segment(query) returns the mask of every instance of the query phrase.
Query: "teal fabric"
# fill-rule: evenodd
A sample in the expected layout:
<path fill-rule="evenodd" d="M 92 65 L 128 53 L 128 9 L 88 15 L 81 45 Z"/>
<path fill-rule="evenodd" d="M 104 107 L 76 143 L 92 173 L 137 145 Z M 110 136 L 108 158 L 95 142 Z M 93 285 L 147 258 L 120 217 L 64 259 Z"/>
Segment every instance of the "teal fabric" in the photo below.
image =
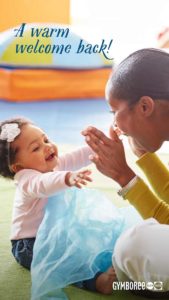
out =
<path fill-rule="evenodd" d="M 45 215 L 38 232 L 34 248 L 34 253 L 31 271 L 32 279 L 32 300 L 49 299 L 67 299 L 66 295 L 62 292 L 62 288 L 70 284 L 91 278 L 99 271 L 104 271 L 112 265 L 112 255 L 115 244 L 120 234 L 129 227 L 141 220 L 137 212 L 131 208 L 118 209 L 102 194 L 96 190 L 88 189 L 84 189 L 80 190 L 73 188 L 49 198 L 46 208 Z"/>

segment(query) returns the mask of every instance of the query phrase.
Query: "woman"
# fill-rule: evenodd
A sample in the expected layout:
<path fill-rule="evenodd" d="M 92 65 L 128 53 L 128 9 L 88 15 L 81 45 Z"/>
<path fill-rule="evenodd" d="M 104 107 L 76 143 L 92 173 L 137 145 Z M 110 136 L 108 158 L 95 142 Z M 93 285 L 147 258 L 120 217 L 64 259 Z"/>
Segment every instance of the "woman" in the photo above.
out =
<path fill-rule="evenodd" d="M 128 165 L 126 161 L 123 144 L 119 138 L 116 130 L 111 129 L 110 132 L 111 139 L 105 136 L 102 132 L 95 128 L 91 127 L 87 128 L 83 133 L 89 146 L 94 150 L 95 154 L 91 158 L 100 172 L 119 183 L 121 187 L 119 194 L 125 199 L 129 201 L 140 213 L 147 220 L 124 233 L 117 241 L 113 257 L 113 264 L 119 281 L 129 280 L 151 282 L 160 282 L 159 287 L 152 286 L 152 291 L 169 291 L 169 270 L 168 266 L 169 258 L 169 225 L 169 203 L 169 172 L 159 159 L 154 152 L 160 148 L 164 141 L 169 140 L 169 54 L 156 49 L 143 49 L 135 52 L 122 61 L 110 78 L 107 85 L 106 92 L 106 96 L 109 104 L 114 115 L 114 126 L 118 128 L 121 132 L 129 137 L 130 144 L 135 154 L 139 157 L 138 164 L 145 174 L 150 184 L 151 190 L 146 184 Z"/>

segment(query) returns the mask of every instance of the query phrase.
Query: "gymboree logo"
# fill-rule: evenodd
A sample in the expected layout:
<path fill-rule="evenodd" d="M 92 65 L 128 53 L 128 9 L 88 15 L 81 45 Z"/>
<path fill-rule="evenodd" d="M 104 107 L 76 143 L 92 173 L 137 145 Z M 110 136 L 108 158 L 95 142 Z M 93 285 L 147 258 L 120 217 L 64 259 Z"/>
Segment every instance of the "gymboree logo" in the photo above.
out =
<path fill-rule="evenodd" d="M 162 291 L 163 289 L 163 282 L 159 281 L 154 281 L 156 282 L 148 282 L 146 283 L 146 287 L 148 290 L 157 291 Z"/>
<path fill-rule="evenodd" d="M 118 281 L 114 282 L 113 282 L 112 286 L 113 290 L 142 290 L 159 291 L 163 291 L 163 283 L 162 281 L 146 282 L 133 282 L 135 281 L 123 282 Z"/>

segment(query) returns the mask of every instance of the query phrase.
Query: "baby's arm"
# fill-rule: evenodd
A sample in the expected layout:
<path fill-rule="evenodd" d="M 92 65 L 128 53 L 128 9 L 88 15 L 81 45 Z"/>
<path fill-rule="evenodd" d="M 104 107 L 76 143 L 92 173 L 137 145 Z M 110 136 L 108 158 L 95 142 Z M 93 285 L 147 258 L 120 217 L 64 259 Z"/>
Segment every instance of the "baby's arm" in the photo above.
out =
<path fill-rule="evenodd" d="M 42 173 L 38 171 L 34 170 L 27 170 L 29 169 L 18 172 L 16 179 L 18 182 L 18 188 L 22 190 L 25 195 L 32 197 L 39 198 L 49 196 L 54 194 L 67 188 L 68 188 L 65 181 L 65 177 L 67 173 L 68 172 L 62 171 L 52 172 Z"/>
<path fill-rule="evenodd" d="M 76 173 L 74 172 L 62 171 L 58 171 L 43 173 L 41 173 L 35 170 L 24 170 L 19 172 L 16 179 L 17 179 L 18 183 L 18 188 L 22 190 L 24 194 L 25 194 L 29 197 L 33 197 L 37 198 L 46 197 L 53 195 L 58 192 L 71 187 L 72 186 L 76 186 L 80 188 L 81 186 L 86 184 L 86 181 L 91 181 L 90 176 L 89 178 L 90 173 L 91 172 L 87 170 L 85 171 L 80 171 Z"/>
<path fill-rule="evenodd" d="M 68 170 L 75 171 L 87 166 L 92 163 L 91 162 L 89 159 L 89 156 L 94 153 L 93 152 L 90 147 L 86 146 L 85 146 L 66 154 L 59 157 L 59 164 L 57 167 L 58 170 Z"/>

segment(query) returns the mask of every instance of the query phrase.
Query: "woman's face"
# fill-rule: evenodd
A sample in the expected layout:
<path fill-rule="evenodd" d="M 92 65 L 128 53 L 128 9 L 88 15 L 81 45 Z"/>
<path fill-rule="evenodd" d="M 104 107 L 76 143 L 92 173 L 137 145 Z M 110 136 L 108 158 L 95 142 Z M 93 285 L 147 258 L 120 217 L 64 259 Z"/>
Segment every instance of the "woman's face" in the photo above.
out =
<path fill-rule="evenodd" d="M 114 117 L 113 122 L 114 127 L 115 127 L 119 128 L 122 134 L 129 136 L 136 137 L 138 134 L 137 125 L 138 123 L 137 112 L 133 106 L 132 110 L 128 105 L 127 101 L 122 100 L 118 100 L 114 98 L 112 98 L 108 101 L 111 108 L 111 111 Z M 137 123 L 136 121 L 137 118 Z"/>
<path fill-rule="evenodd" d="M 148 151 L 153 152 L 160 148 L 162 144 L 162 142 L 156 130 L 157 125 L 153 118 L 150 114 L 149 118 L 144 110 L 144 104 L 140 101 L 133 105 L 129 107 L 128 101 L 121 99 L 117 99 L 113 97 L 111 93 L 107 92 L 107 99 L 114 117 L 113 124 L 114 126 L 119 128 L 122 134 L 132 137 L 138 141 L 140 145 Z"/>

